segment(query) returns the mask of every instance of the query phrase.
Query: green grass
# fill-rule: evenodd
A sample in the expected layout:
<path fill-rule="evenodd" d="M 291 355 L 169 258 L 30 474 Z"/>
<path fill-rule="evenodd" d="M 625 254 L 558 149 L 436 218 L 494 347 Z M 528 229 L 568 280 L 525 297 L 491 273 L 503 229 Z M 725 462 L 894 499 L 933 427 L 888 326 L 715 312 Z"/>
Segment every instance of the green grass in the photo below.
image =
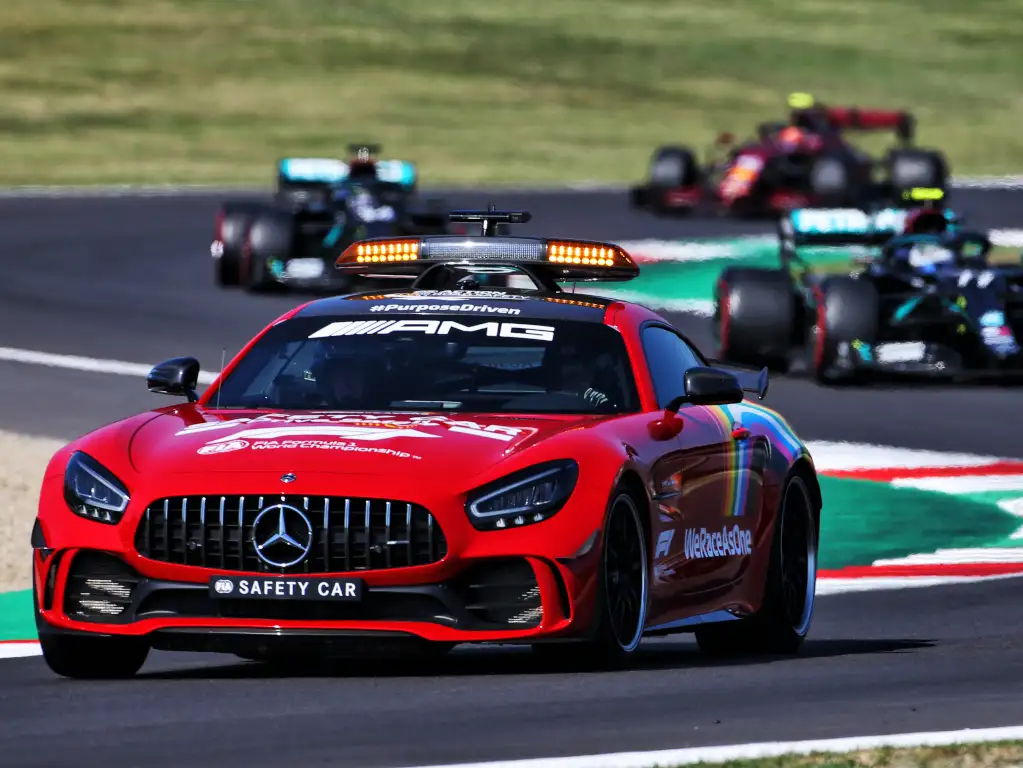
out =
<path fill-rule="evenodd" d="M 287 154 L 337 154 L 348 141 L 379 140 L 389 154 L 418 160 L 425 183 L 624 182 L 641 177 L 654 144 L 676 140 L 704 147 L 723 129 L 745 136 L 758 121 L 781 118 L 787 92 L 806 89 L 833 103 L 911 108 L 919 117 L 921 142 L 947 150 L 957 174 L 1023 172 L 1023 2 L 1019 0 L 714 0 L 428 0 L 3 0 L 0 4 L 0 185 L 66 183 L 267 183 L 275 156 Z"/>
<path fill-rule="evenodd" d="M 800 768 L 1015 768 L 1023 763 L 1023 742 L 992 742 L 948 747 L 867 750 L 847 753 L 797 755 L 751 760 L 732 761 L 716 764 L 715 768 Z"/>

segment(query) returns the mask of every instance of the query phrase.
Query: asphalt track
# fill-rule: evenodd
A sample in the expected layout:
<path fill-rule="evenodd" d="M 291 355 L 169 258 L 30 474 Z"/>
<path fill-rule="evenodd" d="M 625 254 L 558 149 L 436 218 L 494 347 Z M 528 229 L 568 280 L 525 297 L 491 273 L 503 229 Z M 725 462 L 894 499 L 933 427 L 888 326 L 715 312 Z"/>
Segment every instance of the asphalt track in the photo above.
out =
<path fill-rule="evenodd" d="M 101 765 L 312 765 L 395 766 L 928 730 L 1011 725 L 1023 722 L 1023 613 L 1016 579 L 984 584 L 822 597 L 806 652 L 800 658 L 714 665 L 701 659 L 688 639 L 652 641 L 633 672 L 589 674 L 546 668 L 514 649 L 464 649 L 436 666 L 363 664 L 291 676 L 225 658 L 154 654 L 139 680 L 121 683 L 76 683 L 53 677 L 39 659 L 0 661 L 0 764 L 16 766 Z M 0 199 L 0 346 L 148 363 L 173 355 L 194 354 L 212 371 L 257 329 L 296 302 L 296 297 L 257 297 L 214 289 L 208 249 L 215 198 Z M 1018 392 L 987 387 L 828 391 L 797 380 L 777 379 L 768 398 L 807 439 L 838 439 L 1023 457 L 1014 428 L 1023 413 Z M 164 403 L 135 378 L 0 362 L 0 427 L 68 438 L 132 412 Z M 508 194 L 450 196 L 455 205 L 528 208 L 535 214 L 529 232 L 623 239 L 728 236 L 770 229 L 723 221 L 661 221 L 628 213 L 622 194 Z M 1018 192 L 969 190 L 956 193 L 953 203 L 981 226 L 1013 227 Z M 680 328 L 707 344 L 705 321 L 676 315 Z"/>

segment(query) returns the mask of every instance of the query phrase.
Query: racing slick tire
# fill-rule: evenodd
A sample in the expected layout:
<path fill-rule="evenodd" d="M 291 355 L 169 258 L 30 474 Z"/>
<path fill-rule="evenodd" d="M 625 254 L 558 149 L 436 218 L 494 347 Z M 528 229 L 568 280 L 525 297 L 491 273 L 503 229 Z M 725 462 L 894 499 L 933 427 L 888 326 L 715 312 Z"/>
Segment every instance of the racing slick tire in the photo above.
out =
<path fill-rule="evenodd" d="M 292 217 L 284 211 L 268 210 L 253 221 L 248 231 L 244 248 L 245 287 L 249 292 L 260 293 L 282 288 L 282 286 L 271 276 L 269 264 L 271 260 L 287 261 L 292 249 L 294 226 Z"/>
<path fill-rule="evenodd" d="M 250 224 L 266 207 L 256 203 L 225 203 L 217 214 L 217 223 L 211 253 L 215 259 L 215 280 L 220 287 L 231 287 L 239 285 L 241 281 L 241 266 L 246 235 Z"/>
<path fill-rule="evenodd" d="M 772 547 L 761 607 L 754 615 L 735 621 L 709 625 L 695 630 L 696 639 L 701 651 L 709 656 L 723 656 L 797 653 L 805 641 L 812 619 L 816 593 L 818 538 L 818 514 L 806 482 L 797 471 L 788 477 L 784 487 L 772 538 Z"/>
<path fill-rule="evenodd" d="M 664 195 L 667 190 L 682 187 L 690 187 L 699 183 L 701 175 L 696 155 L 690 148 L 679 146 L 664 146 L 656 149 L 649 162 L 648 176 L 645 185 L 631 190 L 631 203 L 633 207 L 650 209 L 657 214 L 676 213 L 683 213 L 688 210 L 671 208 L 664 204 Z"/>
<path fill-rule="evenodd" d="M 533 645 L 533 651 L 543 658 L 588 668 L 617 669 L 625 667 L 634 656 L 642 640 L 649 604 L 650 565 L 647 530 L 641 519 L 640 507 L 635 494 L 626 487 L 620 485 L 614 492 L 606 514 L 593 624 L 587 638 L 581 642 L 542 644 Z"/>
<path fill-rule="evenodd" d="M 894 199 L 899 199 L 902 193 L 913 188 L 920 187 L 945 189 L 948 177 L 948 165 L 943 155 L 937 151 L 915 148 L 900 148 L 891 150 L 885 157 L 884 162 L 888 180 Z"/>
<path fill-rule="evenodd" d="M 45 662 L 53 672 L 61 676 L 76 679 L 124 679 L 133 677 L 141 668 L 145 662 L 150 649 L 146 642 L 135 638 L 78 636 L 48 633 L 39 634 L 40 645 Z"/>
<path fill-rule="evenodd" d="M 679 146 L 665 146 L 657 149 L 651 157 L 649 171 L 649 182 L 651 187 L 664 188 L 693 185 L 698 181 L 698 165 L 694 152 L 688 148 Z"/>
<path fill-rule="evenodd" d="M 835 276 L 824 281 L 815 289 L 816 311 L 806 344 L 807 369 L 813 379 L 822 384 L 856 383 L 863 379 L 862 372 L 856 369 L 854 363 L 845 364 L 853 359 L 854 345 L 858 342 L 872 344 L 877 337 L 880 315 L 880 304 L 878 292 L 872 283 L 845 276 Z"/>
<path fill-rule="evenodd" d="M 809 182 L 811 190 L 820 200 L 823 206 L 841 207 L 855 205 L 862 197 L 861 175 L 858 171 L 859 164 L 852 156 L 840 153 L 827 153 L 816 159 L 809 170 Z"/>
<path fill-rule="evenodd" d="M 720 276 L 716 287 L 714 327 L 719 346 L 718 358 L 725 362 L 785 372 L 788 368 L 794 333 L 798 321 L 796 296 L 790 272 L 783 269 L 727 268 Z"/>

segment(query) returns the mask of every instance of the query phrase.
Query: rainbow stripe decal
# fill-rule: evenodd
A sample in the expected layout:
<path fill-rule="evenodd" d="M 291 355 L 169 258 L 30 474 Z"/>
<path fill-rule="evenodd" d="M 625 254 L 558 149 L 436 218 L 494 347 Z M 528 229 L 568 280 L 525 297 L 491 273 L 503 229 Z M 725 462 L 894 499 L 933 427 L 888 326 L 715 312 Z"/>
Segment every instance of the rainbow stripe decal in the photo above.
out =
<path fill-rule="evenodd" d="M 753 405 L 745 402 L 737 404 L 720 407 L 728 411 L 733 419 L 744 426 L 751 429 L 758 427 L 768 434 L 775 438 L 774 447 L 782 452 L 787 459 L 792 460 L 802 449 L 802 444 L 791 427 L 782 415 L 775 411 L 762 405 Z"/>
<path fill-rule="evenodd" d="M 725 444 L 732 447 L 726 452 L 725 461 L 726 461 L 725 472 L 729 479 L 726 485 L 724 504 L 724 517 L 738 517 L 744 514 L 748 496 L 748 483 L 743 481 L 749 478 L 748 472 L 752 452 L 743 449 L 743 442 L 731 439 L 732 431 L 738 421 L 727 406 L 707 407 L 707 412 L 714 418 L 722 431 Z"/>
<path fill-rule="evenodd" d="M 715 421 L 722 432 L 724 441 L 732 447 L 727 453 L 725 472 L 729 476 L 724 503 L 725 517 L 740 517 L 745 514 L 749 498 L 748 488 L 753 453 L 745 447 L 749 444 L 732 439 L 733 429 L 740 426 L 775 437 L 774 446 L 790 460 L 801 450 L 801 443 L 782 416 L 774 411 L 763 407 L 741 403 L 732 405 L 709 407 L 705 410 Z"/>

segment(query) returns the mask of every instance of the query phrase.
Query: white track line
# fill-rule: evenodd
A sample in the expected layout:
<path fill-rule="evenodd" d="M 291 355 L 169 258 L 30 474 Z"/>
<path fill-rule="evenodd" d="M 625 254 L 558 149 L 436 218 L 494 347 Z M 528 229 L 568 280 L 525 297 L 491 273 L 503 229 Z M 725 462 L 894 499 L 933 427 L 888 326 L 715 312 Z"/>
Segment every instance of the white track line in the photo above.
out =
<path fill-rule="evenodd" d="M 1023 725 L 1010 727 L 937 732 L 927 732 L 805 741 L 775 742 L 643 752 L 632 752 L 560 758 L 548 758 L 456 764 L 429 767 L 434 768 L 649 768 L 706 762 L 714 763 L 779 756 L 792 754 L 837 753 L 892 747 L 904 748 L 954 745 L 1023 739 Z"/>
<path fill-rule="evenodd" d="M 153 366 L 139 363 L 61 354 L 55 354 L 0 346 L 0 360 L 76 370 L 136 377 L 146 377 Z M 200 372 L 197 383 L 209 385 L 215 380 L 217 374 Z"/>
<path fill-rule="evenodd" d="M 0 642 L 0 660 L 5 659 L 34 657 L 41 655 L 41 650 L 38 641 L 10 641 L 6 642 Z"/>

